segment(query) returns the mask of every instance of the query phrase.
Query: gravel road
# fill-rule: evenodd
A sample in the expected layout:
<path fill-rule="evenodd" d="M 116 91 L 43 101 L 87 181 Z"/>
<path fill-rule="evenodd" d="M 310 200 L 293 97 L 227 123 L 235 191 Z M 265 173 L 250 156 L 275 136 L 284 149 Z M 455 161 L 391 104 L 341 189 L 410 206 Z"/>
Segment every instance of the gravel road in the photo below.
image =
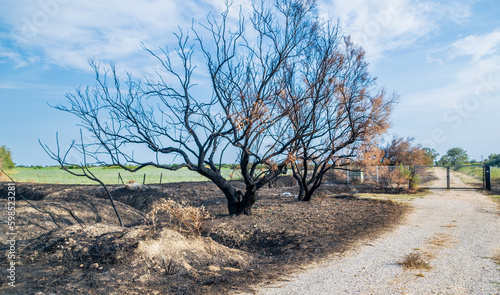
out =
<path fill-rule="evenodd" d="M 414 210 L 410 213 L 402 224 L 375 240 L 364 241 L 355 249 L 322 263 L 310 267 L 283 282 L 258 288 L 257 294 L 479 294 L 500 294 L 500 267 L 491 258 L 500 254 L 500 207 L 478 191 L 470 190 L 432 190 L 430 195 L 410 201 Z M 420 253 L 431 266 L 430 270 L 418 269 L 404 269 L 398 262 L 402 261 L 404 256 L 413 252 Z M 445 188 L 445 170 L 435 168 L 435 174 L 440 178 L 435 184 Z M 452 175 L 451 182 L 466 187 L 457 176 Z"/>

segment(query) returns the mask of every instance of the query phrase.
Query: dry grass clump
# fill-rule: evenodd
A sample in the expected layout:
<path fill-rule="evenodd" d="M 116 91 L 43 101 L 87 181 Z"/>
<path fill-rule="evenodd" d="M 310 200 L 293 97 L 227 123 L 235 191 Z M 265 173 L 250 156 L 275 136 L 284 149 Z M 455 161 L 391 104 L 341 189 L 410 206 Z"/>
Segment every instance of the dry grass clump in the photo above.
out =
<path fill-rule="evenodd" d="M 500 266 L 500 249 L 492 258 L 495 263 Z"/>
<path fill-rule="evenodd" d="M 413 252 L 404 256 L 402 261 L 398 263 L 401 265 L 405 268 L 412 269 L 430 269 L 431 267 L 429 263 L 425 261 L 421 254 L 418 252 Z"/>
<path fill-rule="evenodd" d="M 445 234 L 438 234 L 428 241 L 429 244 L 435 247 L 446 247 L 452 242 L 450 236 Z"/>
<path fill-rule="evenodd" d="M 201 232 L 207 220 L 211 218 L 210 214 L 206 210 L 203 206 L 197 207 L 190 206 L 185 202 L 178 203 L 170 199 L 169 200 L 161 199 L 153 204 L 151 209 L 146 216 L 146 221 L 155 231 L 160 224 L 165 224 L 171 228 L 187 234 L 196 235 L 200 235 Z"/>

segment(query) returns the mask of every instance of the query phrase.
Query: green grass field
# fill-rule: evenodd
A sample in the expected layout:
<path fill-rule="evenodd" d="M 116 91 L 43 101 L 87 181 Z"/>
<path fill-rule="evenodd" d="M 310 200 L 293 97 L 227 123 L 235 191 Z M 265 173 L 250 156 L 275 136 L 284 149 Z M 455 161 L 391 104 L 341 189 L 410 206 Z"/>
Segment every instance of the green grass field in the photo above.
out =
<path fill-rule="evenodd" d="M 119 172 L 124 182 L 134 181 L 138 183 L 143 183 L 144 174 L 146 174 L 146 184 L 156 184 L 160 182 L 160 177 L 162 173 L 162 183 L 173 182 L 208 181 L 208 179 L 195 172 L 190 171 L 186 168 L 179 169 L 178 171 L 171 171 L 150 167 L 144 168 L 134 174 L 120 169 L 105 169 L 101 167 L 90 168 L 94 174 L 106 184 L 121 184 L 117 176 Z M 18 182 L 48 183 L 59 184 L 98 184 L 84 177 L 76 177 L 56 167 L 45 167 L 40 169 L 19 167 L 11 171 L 10 175 Z M 222 175 L 229 180 L 233 170 L 229 168 L 222 168 Z M 232 178 L 233 179 L 240 179 L 241 175 L 237 169 Z M 76 169 L 72 171 L 80 172 Z"/>

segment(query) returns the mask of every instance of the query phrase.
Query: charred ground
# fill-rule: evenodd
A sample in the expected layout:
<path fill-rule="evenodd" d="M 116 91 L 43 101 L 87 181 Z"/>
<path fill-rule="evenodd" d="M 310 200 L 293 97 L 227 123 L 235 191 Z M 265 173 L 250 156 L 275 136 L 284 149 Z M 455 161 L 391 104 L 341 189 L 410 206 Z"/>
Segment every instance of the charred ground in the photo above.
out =
<path fill-rule="evenodd" d="M 253 284 L 275 280 L 310 262 L 319 260 L 353 247 L 360 240 L 373 237 L 400 221 L 407 206 L 391 202 L 357 198 L 353 196 L 352 189 L 344 186 L 329 186 L 322 188 L 310 202 L 301 202 L 294 198 L 297 190 L 285 180 L 260 192 L 261 198 L 253 208 L 253 215 L 228 216 L 226 203 L 216 186 L 209 182 L 175 183 L 132 189 L 121 186 L 112 186 L 111 191 L 126 226 L 118 228 L 116 218 L 101 188 L 94 186 L 77 186 L 46 184 L 17 184 L 19 192 L 41 210 L 52 212 L 60 227 L 56 226 L 48 215 L 35 210 L 24 201 L 16 201 L 18 241 L 17 287 L 13 289 L 5 284 L 1 288 L 2 293 L 35 293 L 40 291 L 62 294 L 70 291 L 79 294 L 133 294 L 137 293 L 218 294 L 236 290 L 249 290 Z M 204 227 L 201 237 L 182 234 L 167 228 L 153 230 L 143 220 L 154 201 L 163 198 L 206 208 L 213 217 Z M 1 257 L 2 265 L 7 263 L 6 233 L 2 233 Z M 0 186 L 0 195 L 6 196 L 6 186 Z M 357 187 L 358 192 L 369 191 L 369 187 Z M 1 200 L 3 208 L 7 205 L 7 200 Z"/>

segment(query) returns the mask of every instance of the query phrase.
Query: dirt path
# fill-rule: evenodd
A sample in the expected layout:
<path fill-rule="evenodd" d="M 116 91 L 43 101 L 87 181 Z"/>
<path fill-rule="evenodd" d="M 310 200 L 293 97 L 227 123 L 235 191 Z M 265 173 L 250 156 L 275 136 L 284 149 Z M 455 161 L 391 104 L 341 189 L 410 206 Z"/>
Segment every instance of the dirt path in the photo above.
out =
<path fill-rule="evenodd" d="M 385 234 L 376 240 L 364 242 L 356 249 L 322 264 L 316 265 L 290 278 L 288 282 L 281 282 L 260 288 L 257 294 L 500 294 L 500 268 L 491 258 L 500 254 L 500 211 L 497 205 L 479 192 L 471 190 L 433 190 L 429 196 L 411 201 L 415 211 L 409 214 L 405 222 L 393 231 Z M 402 261 L 404 256 L 413 252 L 421 253 L 432 268 L 428 270 L 416 269 L 404 269 L 398 262 Z M 445 187 L 446 173 L 441 169 L 436 169 L 435 173 L 440 179 L 436 181 L 438 186 Z M 452 175 L 451 182 L 466 187 L 457 176 Z"/>

